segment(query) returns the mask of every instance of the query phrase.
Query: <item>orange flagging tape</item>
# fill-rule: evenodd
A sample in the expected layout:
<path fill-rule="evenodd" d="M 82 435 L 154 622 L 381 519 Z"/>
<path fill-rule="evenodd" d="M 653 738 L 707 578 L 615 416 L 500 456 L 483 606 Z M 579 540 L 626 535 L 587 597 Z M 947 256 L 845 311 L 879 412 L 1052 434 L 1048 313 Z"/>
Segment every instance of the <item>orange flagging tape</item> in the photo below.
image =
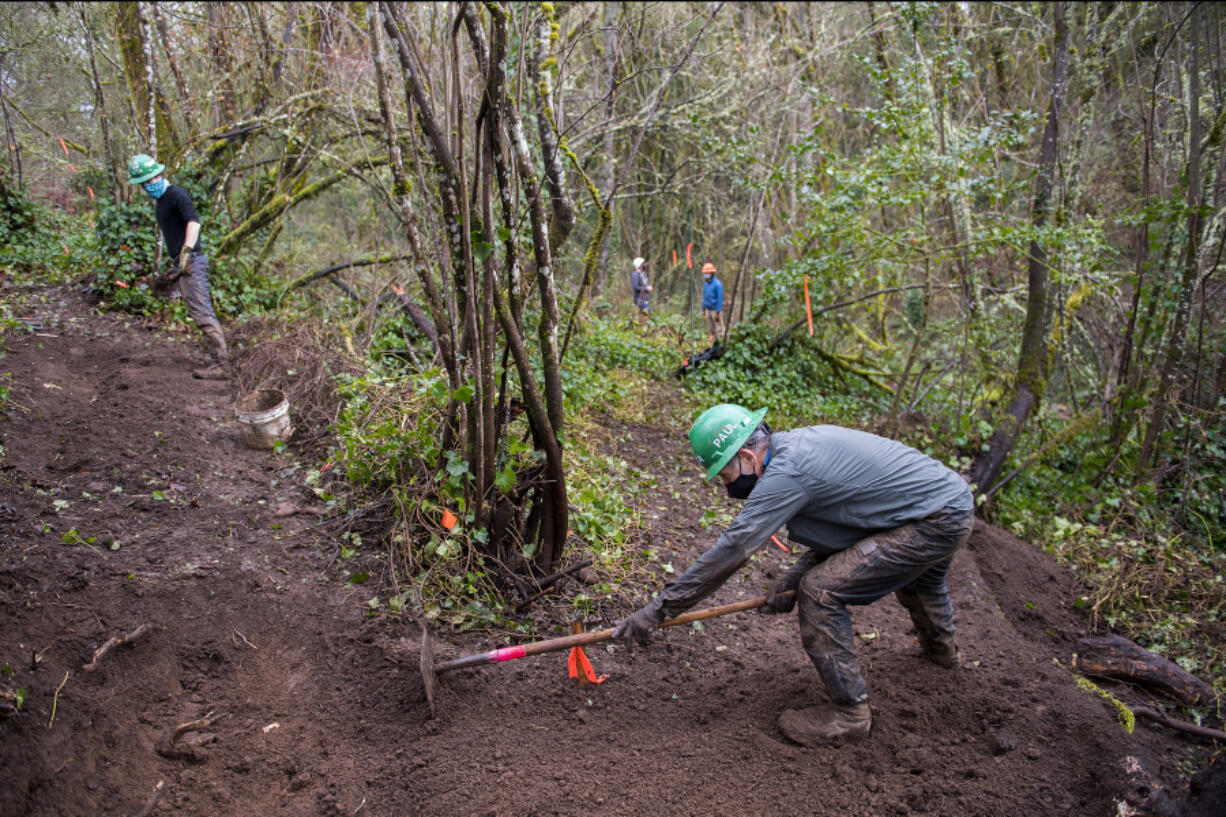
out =
<path fill-rule="evenodd" d="M 688 243 L 686 247 L 686 258 L 687 268 L 692 268 L 692 261 L 691 257 L 692 243 Z"/>
<path fill-rule="evenodd" d="M 94 192 L 90 186 L 87 186 L 87 190 L 89 195 L 91 199 L 95 199 L 96 198 Z"/>
<path fill-rule="evenodd" d="M 129 286 L 128 284 L 122 281 L 115 281 L 116 286 L 127 289 Z"/>
<path fill-rule="evenodd" d="M 672 254 L 672 264 L 675 266 L 677 263 L 677 251 L 673 249 Z"/>
<path fill-rule="evenodd" d="M 592 666 L 582 647 L 576 646 L 570 652 L 568 659 L 568 670 L 570 678 L 579 678 L 581 684 L 601 684 L 610 676 L 606 675 L 596 676 Z"/>
<path fill-rule="evenodd" d="M 60 143 L 65 153 L 66 157 L 70 155 L 68 149 L 64 140 L 62 137 L 58 137 Z"/>
<path fill-rule="evenodd" d="M 779 540 L 776 535 L 772 535 L 770 540 L 786 553 L 791 553 L 790 549 Z"/>
<path fill-rule="evenodd" d="M 804 292 L 808 326 L 808 331 L 811 337 L 814 333 L 813 322 L 808 283 L 808 276 L 804 275 Z"/>
<path fill-rule="evenodd" d="M 450 530 L 455 527 L 458 521 L 457 517 L 448 509 L 444 509 L 442 520 L 442 524 L 446 530 Z"/>

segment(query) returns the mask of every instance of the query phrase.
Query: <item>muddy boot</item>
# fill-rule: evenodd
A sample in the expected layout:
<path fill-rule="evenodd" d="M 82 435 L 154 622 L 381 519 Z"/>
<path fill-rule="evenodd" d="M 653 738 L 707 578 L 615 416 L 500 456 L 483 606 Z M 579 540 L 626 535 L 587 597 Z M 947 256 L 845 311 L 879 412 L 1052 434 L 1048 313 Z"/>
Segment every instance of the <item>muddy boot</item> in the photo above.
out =
<path fill-rule="evenodd" d="M 193 369 L 191 373 L 193 378 L 209 380 L 228 380 L 230 377 L 229 368 L 219 363 L 214 363 L 209 366 Z"/>
<path fill-rule="evenodd" d="M 199 379 L 227 380 L 231 375 L 231 367 L 227 347 L 223 335 L 219 326 L 206 325 L 202 327 L 202 331 L 212 344 L 211 354 L 213 362 L 208 366 L 192 370 L 192 377 Z"/>
<path fill-rule="evenodd" d="M 938 666 L 948 669 L 957 669 L 961 663 L 955 640 L 952 613 L 947 594 L 935 595 L 926 595 L 910 592 L 905 589 L 897 592 L 896 597 L 909 612 L 921 647 L 922 657 Z"/>
<path fill-rule="evenodd" d="M 780 717 L 778 724 L 781 731 L 788 739 L 803 746 L 813 746 L 859 740 L 868 736 L 871 728 L 871 710 L 866 702 L 847 704 L 829 704 L 812 707 L 802 710 L 785 710 Z"/>
<path fill-rule="evenodd" d="M 960 653 L 953 643 L 930 642 L 922 644 L 922 657 L 934 664 L 945 669 L 958 669 L 961 665 Z"/>

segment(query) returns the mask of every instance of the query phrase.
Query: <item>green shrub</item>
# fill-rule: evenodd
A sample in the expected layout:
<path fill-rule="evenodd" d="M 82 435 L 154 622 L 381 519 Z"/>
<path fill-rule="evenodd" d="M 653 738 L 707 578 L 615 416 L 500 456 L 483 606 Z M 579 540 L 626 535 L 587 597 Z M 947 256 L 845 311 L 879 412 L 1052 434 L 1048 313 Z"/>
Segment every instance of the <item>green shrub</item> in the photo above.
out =
<path fill-rule="evenodd" d="M 0 270 L 20 275 L 42 274 L 60 277 L 78 272 L 87 263 L 92 243 L 82 219 L 58 209 L 38 204 L 11 185 L 7 177 L 0 171 Z"/>

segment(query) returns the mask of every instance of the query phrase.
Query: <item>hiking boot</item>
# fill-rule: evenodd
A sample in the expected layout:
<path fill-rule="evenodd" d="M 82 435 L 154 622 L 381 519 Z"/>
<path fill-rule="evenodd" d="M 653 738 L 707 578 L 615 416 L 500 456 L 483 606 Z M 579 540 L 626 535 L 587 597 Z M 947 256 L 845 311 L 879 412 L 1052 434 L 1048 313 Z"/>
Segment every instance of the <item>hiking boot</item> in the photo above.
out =
<path fill-rule="evenodd" d="M 778 724 L 781 731 L 788 739 L 803 746 L 811 746 L 859 740 L 868 736 L 871 728 L 871 713 L 868 703 L 821 705 L 802 710 L 785 710 L 780 717 Z"/>
<path fill-rule="evenodd" d="M 226 380 L 230 378 L 229 367 L 221 363 L 215 363 L 206 367 L 193 369 L 191 373 L 193 377 L 197 379 L 216 380 Z"/>
<path fill-rule="evenodd" d="M 958 669 L 961 665 L 960 653 L 954 644 L 930 644 L 924 646 L 922 657 L 934 664 L 945 669 Z"/>

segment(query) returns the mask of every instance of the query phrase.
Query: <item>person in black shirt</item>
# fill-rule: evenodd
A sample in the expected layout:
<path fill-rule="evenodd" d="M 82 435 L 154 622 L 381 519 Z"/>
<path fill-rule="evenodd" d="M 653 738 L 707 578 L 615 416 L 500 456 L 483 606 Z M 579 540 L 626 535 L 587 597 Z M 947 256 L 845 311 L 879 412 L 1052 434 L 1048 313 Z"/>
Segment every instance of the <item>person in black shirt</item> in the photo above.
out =
<path fill-rule="evenodd" d="M 182 187 L 168 183 L 163 174 L 165 167 L 147 154 L 133 156 L 129 164 L 130 183 L 139 185 L 156 203 L 156 218 L 171 259 L 171 269 L 157 280 L 154 288 L 164 290 L 177 282 L 190 316 L 211 344 L 212 365 L 191 371 L 194 377 L 205 379 L 225 379 L 229 377 L 229 356 L 222 328 L 212 308 L 208 280 L 208 258 L 201 250 L 200 233 L 201 224 L 189 193 Z"/>

